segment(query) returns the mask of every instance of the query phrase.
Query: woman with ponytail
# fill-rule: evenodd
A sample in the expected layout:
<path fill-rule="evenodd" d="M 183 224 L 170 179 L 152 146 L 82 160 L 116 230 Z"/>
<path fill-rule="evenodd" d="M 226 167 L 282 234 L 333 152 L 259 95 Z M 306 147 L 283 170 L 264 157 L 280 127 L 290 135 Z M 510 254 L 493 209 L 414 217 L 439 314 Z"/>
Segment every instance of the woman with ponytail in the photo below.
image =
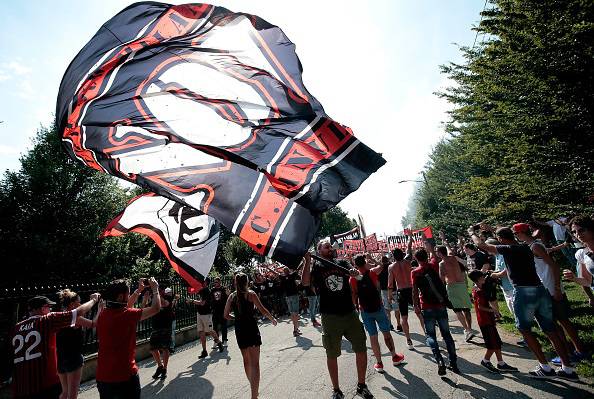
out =
<path fill-rule="evenodd" d="M 103 301 L 101 301 L 95 318 L 92 321 L 79 315 L 74 326 L 61 329 L 56 335 L 56 345 L 58 374 L 62 388 L 60 399 L 76 399 L 78 394 L 84 357 L 82 353 L 83 349 L 84 334 L 81 327 L 88 328 L 94 328 L 96 323 L 97 318 L 103 307 Z M 63 311 L 70 311 L 80 306 L 80 296 L 69 289 L 64 289 L 58 293 L 59 301 Z"/>
<path fill-rule="evenodd" d="M 259 361 L 260 355 L 261 337 L 255 316 L 254 306 L 276 326 L 278 322 L 261 303 L 257 294 L 248 289 L 248 278 L 246 274 L 242 273 L 238 273 L 234 279 L 236 291 L 229 296 L 224 311 L 224 317 L 229 320 L 234 318 L 235 322 L 235 333 L 238 345 L 242 353 L 244 368 L 247 377 L 251 388 L 251 395 L 252 399 L 257 399 L 258 395 L 260 376 Z M 234 317 L 230 316 L 233 311 Z"/>

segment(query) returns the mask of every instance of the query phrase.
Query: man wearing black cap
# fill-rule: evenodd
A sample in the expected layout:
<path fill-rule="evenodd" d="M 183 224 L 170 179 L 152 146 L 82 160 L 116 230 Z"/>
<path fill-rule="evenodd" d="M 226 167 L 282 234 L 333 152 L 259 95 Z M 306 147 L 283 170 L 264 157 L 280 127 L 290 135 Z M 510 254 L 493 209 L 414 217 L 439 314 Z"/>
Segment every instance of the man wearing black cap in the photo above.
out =
<path fill-rule="evenodd" d="M 51 312 L 51 306 L 56 304 L 44 296 L 37 296 L 28 300 L 28 306 L 30 313 L 30 317 L 20 322 L 15 326 L 11 340 L 14 350 L 13 361 L 14 365 L 13 374 L 13 394 L 15 398 L 59 398 L 61 391 L 61 387 L 57 372 L 56 349 L 56 332 L 62 328 L 74 325 L 79 316 L 89 311 L 99 300 L 99 293 L 91 294 L 90 300 L 72 311 L 62 312 Z"/>

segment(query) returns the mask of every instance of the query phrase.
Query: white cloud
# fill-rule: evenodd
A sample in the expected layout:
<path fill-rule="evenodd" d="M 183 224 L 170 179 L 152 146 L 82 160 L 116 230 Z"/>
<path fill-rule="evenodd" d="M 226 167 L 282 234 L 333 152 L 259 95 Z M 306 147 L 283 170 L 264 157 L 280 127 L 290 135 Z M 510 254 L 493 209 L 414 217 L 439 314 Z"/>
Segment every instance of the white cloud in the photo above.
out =
<path fill-rule="evenodd" d="M 9 62 L 0 64 L 2 68 L 12 72 L 16 75 L 18 76 L 22 76 L 29 75 L 32 71 L 32 69 L 26 65 L 19 61 L 15 60 Z"/>

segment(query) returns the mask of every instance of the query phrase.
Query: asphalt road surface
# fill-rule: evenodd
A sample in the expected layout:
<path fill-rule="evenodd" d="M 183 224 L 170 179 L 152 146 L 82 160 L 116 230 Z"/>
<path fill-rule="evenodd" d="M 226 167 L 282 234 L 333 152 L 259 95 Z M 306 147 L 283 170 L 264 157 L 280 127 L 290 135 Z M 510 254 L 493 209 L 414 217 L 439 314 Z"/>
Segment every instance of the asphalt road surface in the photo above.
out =
<path fill-rule="evenodd" d="M 381 337 L 385 373 L 379 374 L 373 368 L 374 358 L 369 347 L 368 354 L 367 384 L 376 398 L 457 398 L 507 398 L 511 399 L 562 398 L 593 398 L 594 391 L 591 381 L 571 382 L 558 379 L 535 380 L 526 373 L 537 364 L 530 352 L 514 344 L 518 337 L 500 332 L 504 341 L 504 359 L 511 365 L 519 368 L 521 372 L 512 374 L 492 374 L 479 365 L 484 353 L 483 341 L 479 334 L 469 343 L 464 342 L 462 330 L 454 315 L 450 311 L 450 325 L 456 344 L 461 375 L 449 372 L 443 377 L 438 376 L 436 364 L 422 334 L 418 320 L 411 311 L 410 325 L 414 346 L 414 351 L 407 350 L 403 334 L 393 333 L 397 350 L 405 355 L 405 364 L 393 368 L 389 355 Z M 314 328 L 308 320 L 301 318 L 303 336 L 292 337 L 292 326 L 289 319 L 281 320 L 276 327 L 267 322 L 260 325 L 262 337 L 260 398 L 330 398 L 332 390 L 326 367 L 325 354 L 321 341 L 321 330 Z M 155 380 L 151 378 L 156 366 L 152 359 L 139 363 L 143 398 L 183 399 L 216 398 L 226 399 L 249 398 L 249 385 L 243 370 L 242 358 L 232 329 L 229 333 L 229 344 L 223 354 L 212 348 L 212 341 L 207 342 L 210 356 L 205 359 L 198 359 L 201 348 L 197 341 L 179 347 L 170 359 L 167 380 Z M 339 376 L 341 388 L 347 398 L 354 398 L 356 383 L 355 357 L 347 341 L 343 341 L 343 352 L 339 360 Z M 83 399 L 99 398 L 94 381 L 82 385 L 79 397 Z M 441 343 L 446 360 L 445 346 Z"/>

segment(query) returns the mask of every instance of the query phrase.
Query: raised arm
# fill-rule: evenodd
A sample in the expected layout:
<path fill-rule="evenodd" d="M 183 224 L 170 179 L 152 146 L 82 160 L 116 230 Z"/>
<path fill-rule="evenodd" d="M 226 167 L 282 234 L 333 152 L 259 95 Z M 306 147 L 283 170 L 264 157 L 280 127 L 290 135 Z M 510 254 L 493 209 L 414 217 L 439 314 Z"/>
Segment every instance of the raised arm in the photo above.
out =
<path fill-rule="evenodd" d="M 269 311 L 268 309 L 263 306 L 257 294 L 252 291 L 249 291 L 248 296 L 249 300 L 255 305 L 260 312 L 262 314 L 268 318 L 272 323 L 275 327 L 277 325 L 277 321 Z"/>
<path fill-rule="evenodd" d="M 105 306 L 105 302 L 102 300 L 100 300 L 98 305 L 98 309 L 95 316 L 92 320 L 86 318 L 82 316 L 78 316 L 76 321 L 76 325 L 86 328 L 95 328 L 98 318 Z"/>
<path fill-rule="evenodd" d="M 149 278 L 149 285 L 153 293 L 152 306 L 143 308 L 142 311 L 141 320 L 147 319 L 153 316 L 159 312 L 161 307 L 161 301 L 159 293 L 159 287 L 158 283 L 154 277 Z"/>
<path fill-rule="evenodd" d="M 137 302 L 138 298 L 142 292 L 143 292 L 145 287 L 146 287 L 144 283 L 144 279 L 140 278 L 138 282 L 138 288 L 130 295 L 128 300 L 127 303 L 127 307 L 133 307 L 136 302 Z"/>
<path fill-rule="evenodd" d="M 447 240 L 443 231 L 439 231 L 439 233 L 438 233 L 443 245 L 446 247 L 448 256 L 452 256 L 455 255 L 450 245 Z"/>
<path fill-rule="evenodd" d="M 91 294 L 90 299 L 86 303 L 82 304 L 75 309 L 77 315 L 82 315 L 86 313 L 91 310 L 94 305 L 99 301 L 100 295 L 99 293 L 95 293 Z"/>
<path fill-rule="evenodd" d="M 548 253 L 556 252 L 560 250 L 561 250 L 569 245 L 567 242 L 564 242 L 560 244 L 546 249 Z"/>
<path fill-rule="evenodd" d="M 487 244 L 483 242 L 481 238 L 477 235 L 472 226 L 467 230 L 470 236 L 470 237 L 476 246 L 484 251 L 494 255 L 497 254 L 497 250 L 495 245 Z"/>
<path fill-rule="evenodd" d="M 413 239 L 412 234 L 412 230 L 409 230 L 408 240 L 407 245 L 406 256 L 408 259 L 412 259 L 413 254 L 412 247 Z"/>

